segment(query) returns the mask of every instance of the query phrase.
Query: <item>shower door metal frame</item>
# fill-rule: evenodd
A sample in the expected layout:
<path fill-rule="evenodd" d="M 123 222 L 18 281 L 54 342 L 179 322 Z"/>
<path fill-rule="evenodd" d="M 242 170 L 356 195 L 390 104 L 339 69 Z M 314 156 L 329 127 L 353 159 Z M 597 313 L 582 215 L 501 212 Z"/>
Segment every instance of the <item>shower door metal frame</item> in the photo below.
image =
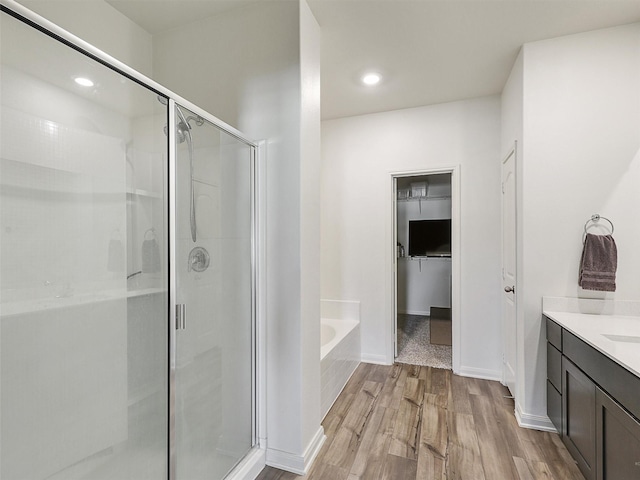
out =
<path fill-rule="evenodd" d="M 168 417 L 168 480 L 176 480 L 177 470 L 176 431 L 176 390 L 177 326 L 177 274 L 176 270 L 177 260 L 176 244 L 177 232 L 177 197 L 176 193 L 177 169 L 176 118 L 176 105 L 174 100 L 170 98 L 168 104 L 168 174 L 167 178 L 168 194 L 169 259 L 168 265 L 169 307 L 168 329 L 169 333 L 169 354 Z"/>
<path fill-rule="evenodd" d="M 227 134 L 250 147 L 251 151 L 251 170 L 250 179 L 251 187 L 251 301 L 252 339 L 251 352 L 252 386 L 252 448 L 244 458 L 248 458 L 256 448 L 265 448 L 259 444 L 259 438 L 265 437 L 265 432 L 261 431 L 262 420 L 260 416 L 264 405 L 264 368 L 257 369 L 257 357 L 264 358 L 260 345 L 264 340 L 264 333 L 259 325 L 258 310 L 259 305 L 258 270 L 262 264 L 258 250 L 259 220 L 258 191 L 259 187 L 258 162 L 262 156 L 259 152 L 259 145 L 238 130 L 172 91 L 41 16 L 12 0 L 0 0 L 0 11 L 9 15 L 61 43 L 146 88 L 164 98 L 168 99 L 167 184 L 169 245 L 168 286 L 169 290 L 167 327 L 169 331 L 168 397 L 168 480 L 181 480 L 176 478 L 175 411 L 176 328 L 176 232 L 176 120 L 175 109 L 176 105 L 184 107 L 203 118 Z"/>

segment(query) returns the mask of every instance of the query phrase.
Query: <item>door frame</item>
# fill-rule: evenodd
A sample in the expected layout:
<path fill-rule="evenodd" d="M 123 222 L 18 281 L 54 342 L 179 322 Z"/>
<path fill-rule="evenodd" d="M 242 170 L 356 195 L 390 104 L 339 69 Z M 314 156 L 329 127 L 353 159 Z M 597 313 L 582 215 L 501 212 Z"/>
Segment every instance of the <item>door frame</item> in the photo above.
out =
<path fill-rule="evenodd" d="M 397 225 L 396 221 L 397 209 L 397 179 L 403 177 L 424 176 L 440 174 L 451 174 L 451 205 L 452 277 L 451 284 L 452 350 L 452 367 L 453 373 L 459 373 L 460 369 L 461 323 L 461 269 L 461 210 L 460 165 L 453 165 L 417 170 L 391 172 L 389 177 L 390 193 L 390 217 L 389 221 L 391 234 L 387 236 L 388 240 L 387 251 L 389 277 L 388 300 L 389 309 L 387 325 L 388 338 L 386 359 L 388 364 L 393 364 L 395 359 L 397 336 L 397 258 L 396 254 L 397 236 Z"/>

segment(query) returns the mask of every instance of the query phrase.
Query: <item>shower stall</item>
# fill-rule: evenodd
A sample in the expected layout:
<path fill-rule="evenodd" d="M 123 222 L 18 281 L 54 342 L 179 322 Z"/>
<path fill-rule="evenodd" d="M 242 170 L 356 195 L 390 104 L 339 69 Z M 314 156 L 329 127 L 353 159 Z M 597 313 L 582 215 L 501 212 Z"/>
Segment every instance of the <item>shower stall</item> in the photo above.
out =
<path fill-rule="evenodd" d="M 214 117 L 9 0 L 2 0 L 0 37 L 0 478 L 10 480 L 186 480 L 226 478 L 257 447 L 256 352 L 256 144 Z"/>

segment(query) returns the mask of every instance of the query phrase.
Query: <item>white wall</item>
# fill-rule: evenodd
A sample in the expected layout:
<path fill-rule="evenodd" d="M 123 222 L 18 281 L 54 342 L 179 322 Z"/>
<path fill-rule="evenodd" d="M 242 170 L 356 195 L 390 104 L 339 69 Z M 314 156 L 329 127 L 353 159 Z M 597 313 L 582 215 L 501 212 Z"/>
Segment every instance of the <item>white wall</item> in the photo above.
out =
<path fill-rule="evenodd" d="M 303 440 L 307 442 L 317 435 L 323 435 L 324 431 L 320 425 L 323 412 L 321 411 L 320 352 L 320 280 L 321 274 L 320 251 L 320 203 L 321 145 L 320 102 L 320 65 L 321 39 L 320 28 L 306 1 L 301 1 L 300 6 L 300 46 L 301 80 L 300 189 L 301 204 L 300 215 L 301 301 L 302 347 L 302 396 Z"/>
<path fill-rule="evenodd" d="M 640 23 L 528 44 L 524 46 L 523 63 L 522 200 L 521 264 L 523 295 L 520 302 L 522 335 L 519 346 L 522 350 L 523 397 L 519 399 L 524 421 L 534 424 L 539 421 L 544 425 L 546 417 L 545 385 L 546 371 L 545 331 L 541 319 L 541 299 L 544 295 L 636 300 L 640 298 L 640 283 L 636 274 L 640 269 L 640 225 L 637 220 L 640 207 L 640 71 Z M 615 225 L 615 237 L 618 247 L 617 291 L 613 293 L 583 291 L 577 285 L 583 226 L 594 212 L 611 219 Z"/>
<path fill-rule="evenodd" d="M 152 38 L 150 34 L 103 0 L 94 0 L 90 1 L 82 0 L 17 0 L 17 2 L 122 62 L 148 76 L 152 74 Z"/>
<path fill-rule="evenodd" d="M 429 316 L 431 307 L 451 307 L 451 275 L 452 267 L 451 258 L 402 257 L 398 258 L 397 271 L 397 311 L 401 314 L 421 315 Z"/>
<path fill-rule="evenodd" d="M 521 49 L 503 89 L 501 100 L 501 159 L 504 159 L 513 147 L 516 140 L 520 143 L 518 152 L 521 152 L 523 121 L 523 52 Z"/>
<path fill-rule="evenodd" d="M 257 3 L 154 36 L 154 75 L 156 80 L 255 139 L 266 141 L 266 217 L 267 427 L 268 441 L 267 462 L 291 470 L 304 471 L 322 434 L 320 423 L 320 368 L 319 207 L 319 28 L 306 3 L 284 1 Z M 185 45 L 199 45 L 207 48 L 185 48 Z"/>
<path fill-rule="evenodd" d="M 271 138 L 284 148 L 299 149 L 300 88 L 300 53 L 299 10 L 298 3 L 285 0 L 277 0 L 269 3 L 236 9 L 158 34 L 153 36 L 153 55 L 154 79 L 229 124 L 256 138 Z M 283 132 L 290 134 L 293 138 L 283 137 Z"/>
<path fill-rule="evenodd" d="M 392 362 L 392 306 L 389 300 L 392 279 L 391 254 L 392 222 L 391 173 L 460 165 L 461 193 L 461 328 L 460 370 L 466 373 L 499 379 L 501 366 L 500 321 L 500 169 L 499 164 L 500 100 L 498 96 L 334 120 L 323 122 L 322 155 L 322 299 L 359 300 L 361 305 L 362 360 Z"/>

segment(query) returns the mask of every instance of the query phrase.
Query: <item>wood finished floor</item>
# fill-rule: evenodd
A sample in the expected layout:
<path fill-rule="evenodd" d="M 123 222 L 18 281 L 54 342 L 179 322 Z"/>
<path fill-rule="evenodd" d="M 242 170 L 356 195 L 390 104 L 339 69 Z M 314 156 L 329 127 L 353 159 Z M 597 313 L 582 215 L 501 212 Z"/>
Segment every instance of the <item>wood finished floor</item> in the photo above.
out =
<path fill-rule="evenodd" d="M 427 480 L 585 480 L 573 461 L 557 434 L 520 428 L 515 419 L 513 401 L 504 397 L 509 391 L 497 382 L 455 376 L 448 370 L 399 364 L 385 366 L 362 363 L 358 368 L 326 417 L 323 423 L 327 439 L 306 478 L 267 466 L 257 480 L 290 480 L 297 479 L 318 480 L 410 480 L 414 479 Z"/>

